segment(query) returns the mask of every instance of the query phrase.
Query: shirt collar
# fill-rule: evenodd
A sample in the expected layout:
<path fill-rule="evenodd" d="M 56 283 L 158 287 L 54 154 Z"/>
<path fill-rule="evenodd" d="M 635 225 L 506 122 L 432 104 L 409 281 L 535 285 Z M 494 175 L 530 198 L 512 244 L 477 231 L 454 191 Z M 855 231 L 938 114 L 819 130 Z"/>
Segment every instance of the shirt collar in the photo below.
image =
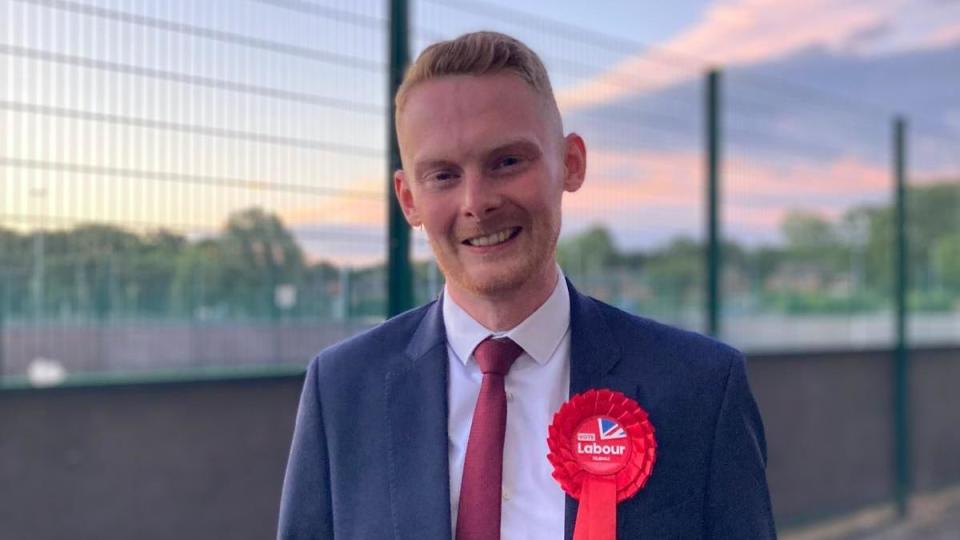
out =
<path fill-rule="evenodd" d="M 569 328 L 570 314 L 569 293 L 563 273 L 558 266 L 558 278 L 553 291 L 546 301 L 533 313 L 515 327 L 505 332 L 492 332 L 474 319 L 455 302 L 445 287 L 442 305 L 443 316 L 448 344 L 462 363 L 466 364 L 471 357 L 473 351 L 480 342 L 490 336 L 510 338 L 523 348 L 526 353 L 539 365 L 545 365 L 551 358 Z"/>

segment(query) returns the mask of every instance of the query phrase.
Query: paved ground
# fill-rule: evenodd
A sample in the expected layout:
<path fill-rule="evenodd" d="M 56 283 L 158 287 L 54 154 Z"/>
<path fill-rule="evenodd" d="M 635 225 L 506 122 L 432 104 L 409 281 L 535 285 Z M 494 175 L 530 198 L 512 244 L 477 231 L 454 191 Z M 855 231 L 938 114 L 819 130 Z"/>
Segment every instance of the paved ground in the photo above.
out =
<path fill-rule="evenodd" d="M 910 513 L 905 520 L 897 520 L 893 507 L 887 506 L 864 510 L 857 514 L 782 535 L 783 540 L 960 540 L 960 487 L 955 487 L 946 490 L 912 498 L 910 506 Z"/>
<path fill-rule="evenodd" d="M 955 490 L 954 496 L 941 500 L 932 499 L 915 503 L 911 509 L 911 515 L 907 520 L 889 525 L 881 530 L 857 536 L 851 536 L 849 540 L 960 540 L 960 490 Z"/>

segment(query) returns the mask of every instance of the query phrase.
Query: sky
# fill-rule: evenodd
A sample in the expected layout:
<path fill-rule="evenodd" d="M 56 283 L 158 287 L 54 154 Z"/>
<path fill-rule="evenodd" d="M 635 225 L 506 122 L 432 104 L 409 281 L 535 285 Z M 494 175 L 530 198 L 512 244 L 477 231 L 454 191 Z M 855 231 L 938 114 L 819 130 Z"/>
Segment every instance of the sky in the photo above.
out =
<path fill-rule="evenodd" d="M 604 0 L 600 3 L 584 2 L 560 2 L 548 0 L 526 0 L 521 2 L 502 0 L 492 0 L 488 3 L 505 10 L 518 11 L 537 17 L 542 17 L 581 27 L 599 33 L 644 44 L 654 44 L 666 41 L 699 21 L 712 2 L 686 0 L 667 3 L 650 0 L 636 1 L 618 1 Z"/>
<path fill-rule="evenodd" d="M 384 2 L 241 0 L 199 2 L 188 0 L 0 0 L 0 127 L 0 225 L 27 228 L 101 219 L 147 230 L 163 224 L 196 237 L 214 233 L 231 211 L 257 204 L 278 213 L 295 232 L 311 257 L 361 265 L 383 258 L 387 172 L 382 156 L 385 145 Z M 855 206 L 890 202 L 890 126 L 895 113 L 910 119 L 911 180 L 918 183 L 960 176 L 960 5 L 959 0 L 733 0 L 718 2 L 593 2 L 412 0 L 412 42 L 414 53 L 431 41 L 482 28 L 514 34 L 538 51 L 548 66 L 567 129 L 583 133 L 588 144 L 588 178 L 584 189 L 565 200 L 564 235 L 596 225 L 608 227 L 623 250 L 651 249 L 679 236 L 703 238 L 703 80 L 706 69 L 722 66 L 724 147 L 722 198 L 725 235 L 750 246 L 778 242 L 780 221 L 789 210 L 805 210 L 833 220 Z M 427 256 L 426 239 L 414 233 L 417 256 Z"/>

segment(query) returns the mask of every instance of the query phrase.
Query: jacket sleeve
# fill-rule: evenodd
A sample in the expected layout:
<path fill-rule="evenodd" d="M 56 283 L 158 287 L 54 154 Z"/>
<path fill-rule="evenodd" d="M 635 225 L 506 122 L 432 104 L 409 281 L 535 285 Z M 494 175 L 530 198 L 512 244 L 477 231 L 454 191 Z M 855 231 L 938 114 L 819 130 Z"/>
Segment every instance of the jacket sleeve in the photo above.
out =
<path fill-rule="evenodd" d="M 766 463 L 766 445 L 762 420 L 747 381 L 743 356 L 738 354 L 731 360 L 715 431 L 705 503 L 705 533 L 707 538 L 730 538 L 775 539 L 776 535 L 765 471 Z"/>
<path fill-rule="evenodd" d="M 284 479 L 280 507 L 278 531 L 278 540 L 309 539 L 333 539 L 332 507 L 329 472 L 329 464 L 318 385 L 317 363 L 319 359 L 314 359 L 308 368 L 298 408 L 293 439 Z"/>

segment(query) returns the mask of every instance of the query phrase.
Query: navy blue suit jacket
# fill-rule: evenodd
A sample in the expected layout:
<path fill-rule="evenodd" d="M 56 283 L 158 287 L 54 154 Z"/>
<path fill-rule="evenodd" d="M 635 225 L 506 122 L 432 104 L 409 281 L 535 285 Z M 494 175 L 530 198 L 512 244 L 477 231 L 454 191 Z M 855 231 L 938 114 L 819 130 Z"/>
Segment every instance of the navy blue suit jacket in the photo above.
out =
<path fill-rule="evenodd" d="M 322 351 L 308 367 L 282 493 L 278 537 L 284 539 L 451 539 L 447 419 L 447 352 L 440 300 L 390 319 L 371 330 Z M 753 539 L 776 538 L 765 474 L 766 452 L 762 422 L 747 383 L 743 358 L 738 351 L 708 338 L 631 315 L 579 293 L 569 283 L 571 307 L 570 395 L 592 388 L 609 388 L 630 395 L 649 413 L 658 445 L 656 465 L 644 490 L 617 506 L 617 538 L 698 538 Z M 565 538 L 571 538 L 578 502 L 567 496 Z"/>

